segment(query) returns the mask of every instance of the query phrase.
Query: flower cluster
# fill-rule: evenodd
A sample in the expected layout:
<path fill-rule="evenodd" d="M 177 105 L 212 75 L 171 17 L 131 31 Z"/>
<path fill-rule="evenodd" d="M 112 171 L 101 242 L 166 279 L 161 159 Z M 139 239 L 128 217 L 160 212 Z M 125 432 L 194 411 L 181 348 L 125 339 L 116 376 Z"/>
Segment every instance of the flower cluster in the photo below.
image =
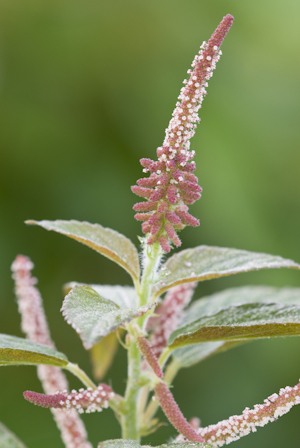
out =
<path fill-rule="evenodd" d="M 194 135 L 197 125 L 200 121 L 198 111 L 206 94 L 207 82 L 213 75 L 213 70 L 221 54 L 220 47 L 233 22 L 233 17 L 226 14 L 208 42 L 201 45 L 199 53 L 195 57 L 191 67 L 188 71 L 189 79 L 184 81 L 185 86 L 181 90 L 176 107 L 173 112 L 173 117 L 170 121 L 162 147 L 157 148 L 158 161 L 147 159 L 140 159 L 144 173 L 151 172 L 150 177 L 138 179 L 137 184 L 131 190 L 137 195 L 148 200 L 134 205 L 134 210 L 138 212 L 134 217 L 138 220 L 143 221 L 142 228 L 143 232 L 148 235 L 147 241 L 150 245 L 158 241 L 165 252 L 170 252 L 170 241 L 178 247 L 182 244 L 176 232 L 187 225 L 196 226 L 200 224 L 198 220 L 188 213 L 188 205 L 192 204 L 201 197 L 202 188 L 198 184 L 198 179 L 193 173 L 196 168 L 195 162 L 191 161 L 196 153 L 190 150 L 190 140 Z"/>
<path fill-rule="evenodd" d="M 172 425 L 189 441 L 202 442 L 204 441 L 201 435 L 197 434 L 197 433 L 184 417 L 174 399 L 172 394 L 164 382 L 159 382 L 155 388 L 155 396 L 159 401 L 161 407 Z"/>
<path fill-rule="evenodd" d="M 191 282 L 172 287 L 167 293 L 162 304 L 154 311 L 157 316 L 150 318 L 148 325 L 148 330 L 153 329 L 149 341 L 152 349 L 157 358 L 159 357 L 163 350 L 167 345 L 168 340 L 173 331 L 177 329 L 183 314 L 183 310 L 189 303 L 192 298 L 197 282 Z"/>
<path fill-rule="evenodd" d="M 262 405 L 255 405 L 253 409 L 246 408 L 241 415 L 237 416 L 237 415 L 232 416 L 227 420 L 222 421 L 216 424 L 204 428 L 200 428 L 197 432 L 204 440 L 207 443 L 215 447 L 219 447 L 237 440 L 241 437 L 248 435 L 251 432 L 256 432 L 256 427 L 264 427 L 267 423 L 276 421 L 281 416 L 287 413 L 295 405 L 300 404 L 300 381 L 296 386 L 292 387 L 288 386 L 280 390 L 279 394 L 274 394 L 268 397 Z M 182 437 L 178 436 L 177 441 L 182 441 Z"/>
<path fill-rule="evenodd" d="M 17 299 L 19 311 L 21 315 L 21 327 L 27 338 L 33 342 L 39 343 L 55 349 L 55 345 L 51 337 L 43 306 L 42 298 L 39 291 L 36 287 L 37 280 L 31 274 L 34 265 L 29 258 L 23 255 L 18 255 L 12 265 L 13 278 L 15 282 L 15 292 Z M 61 432 L 61 436 L 64 443 L 67 448 L 92 448 L 92 445 L 88 442 L 86 430 L 83 422 L 75 409 L 68 413 L 63 413 L 56 409 L 51 409 L 54 418 L 57 425 Z M 38 365 L 37 370 L 38 376 L 43 386 L 44 391 L 48 394 L 52 394 L 58 390 L 63 390 L 68 388 L 68 383 L 66 377 L 59 367 L 47 365 Z"/>
<path fill-rule="evenodd" d="M 114 398 L 114 393 L 110 386 L 103 383 L 98 385 L 97 389 L 93 390 L 92 388 L 85 389 L 81 388 L 78 392 L 74 389 L 70 394 L 67 390 L 50 395 L 37 393 L 32 391 L 25 391 L 23 394 L 25 399 L 37 405 L 47 408 L 55 408 L 68 410 L 75 409 L 80 413 L 85 413 L 101 412 L 103 408 L 108 408 L 110 399 Z"/>

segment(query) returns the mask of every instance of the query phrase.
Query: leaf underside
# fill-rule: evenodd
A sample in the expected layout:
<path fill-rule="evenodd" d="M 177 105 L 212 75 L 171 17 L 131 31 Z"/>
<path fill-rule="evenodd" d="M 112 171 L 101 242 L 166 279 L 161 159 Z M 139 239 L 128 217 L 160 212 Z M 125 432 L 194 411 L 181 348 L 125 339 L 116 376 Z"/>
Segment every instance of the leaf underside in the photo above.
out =
<path fill-rule="evenodd" d="M 293 305 L 300 305 L 300 288 L 293 288 L 289 287 L 279 288 L 264 286 L 245 286 L 243 287 L 231 288 L 194 301 L 186 311 L 181 323 L 181 327 L 202 317 L 210 316 L 218 312 L 231 306 L 242 305 L 248 303 L 277 303 Z M 197 363 L 210 356 L 227 350 L 248 341 L 235 341 L 231 342 L 221 341 L 216 342 L 206 342 L 186 346 L 176 349 L 172 354 L 176 362 L 182 367 L 188 367 Z"/>
<path fill-rule="evenodd" d="M 281 257 L 260 253 L 250 252 L 236 249 L 204 246 L 199 246 L 195 248 L 184 250 L 171 256 L 162 267 L 160 273 L 163 279 L 154 286 L 154 297 L 159 296 L 165 291 L 178 284 L 194 281 L 202 281 L 255 270 L 277 268 L 291 268 L 300 269 L 300 265 L 291 260 L 285 259 Z"/>
<path fill-rule="evenodd" d="M 43 364 L 64 367 L 69 363 L 65 355 L 44 345 L 34 343 L 28 340 L 10 335 L 0 334 L 0 365 L 36 365 Z"/>
<path fill-rule="evenodd" d="M 171 334 L 169 341 L 169 345 L 173 348 L 201 342 L 250 340 L 264 338 L 286 336 L 295 336 L 300 335 L 300 306 L 269 303 L 265 304 L 261 303 L 251 303 L 238 306 L 229 307 L 211 316 L 202 317 L 180 328 Z"/>
<path fill-rule="evenodd" d="M 144 306 L 139 308 L 132 308 L 122 309 L 113 301 L 103 298 L 94 290 L 87 286 L 78 286 L 71 290 L 69 294 L 65 297 L 62 308 L 63 314 L 66 320 L 77 332 L 80 336 L 86 349 L 89 349 L 101 340 L 101 338 L 116 330 L 119 327 L 130 321 L 134 318 L 143 315 L 155 304 L 153 303 L 148 306 Z"/>
<path fill-rule="evenodd" d="M 0 422 L 0 447 L 3 448 L 26 448 L 26 446 L 17 438 L 15 434 L 10 431 L 5 425 Z"/>
<path fill-rule="evenodd" d="M 74 220 L 67 221 L 61 220 L 51 221 L 43 220 L 41 221 L 29 220 L 25 222 L 28 224 L 41 226 L 47 230 L 51 230 L 62 234 L 76 240 L 100 253 L 123 267 L 132 277 L 136 281 L 139 277 L 139 261 L 137 249 L 131 241 L 126 237 L 118 232 L 111 229 L 103 227 L 99 224 L 93 224 L 86 222 L 81 222 Z"/>
<path fill-rule="evenodd" d="M 153 447 L 149 445 L 140 445 L 137 441 L 118 439 L 114 440 L 108 440 L 104 442 L 99 442 L 98 448 L 209 448 L 212 446 L 204 443 L 193 442 L 171 443 L 163 444 L 159 446 Z"/>

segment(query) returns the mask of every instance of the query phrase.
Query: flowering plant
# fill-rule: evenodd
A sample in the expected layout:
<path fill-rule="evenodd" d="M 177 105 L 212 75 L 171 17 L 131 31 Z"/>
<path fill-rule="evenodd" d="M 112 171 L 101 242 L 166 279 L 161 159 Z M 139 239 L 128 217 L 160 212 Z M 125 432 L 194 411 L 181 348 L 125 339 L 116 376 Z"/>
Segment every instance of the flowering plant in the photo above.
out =
<path fill-rule="evenodd" d="M 112 363 L 116 344 L 122 344 L 128 352 L 128 375 L 125 395 L 121 396 L 105 383 L 95 384 L 78 365 L 69 361 L 65 355 L 57 351 L 51 338 L 36 281 L 31 275 L 33 264 L 29 258 L 19 254 L 12 266 L 15 288 L 25 339 L 7 335 L 0 335 L 0 365 L 36 365 L 45 394 L 28 391 L 24 392 L 25 399 L 37 405 L 50 408 L 67 448 L 91 448 L 85 428 L 79 414 L 100 411 L 109 407 L 113 409 L 122 429 L 122 439 L 99 442 L 98 448 L 139 448 L 142 437 L 158 429 L 161 424 L 155 415 L 159 407 L 179 434 L 175 440 L 160 447 L 189 448 L 219 447 L 230 443 L 286 413 L 296 404 L 300 403 L 300 384 L 282 389 L 252 409 L 246 408 L 242 414 L 203 429 L 196 417 L 187 422 L 176 402 L 170 389 L 177 372 L 215 354 L 251 340 L 263 338 L 300 335 L 300 290 L 295 288 L 247 287 L 233 288 L 190 303 L 197 283 L 205 280 L 259 269 L 284 268 L 300 269 L 299 264 L 281 257 L 226 248 L 201 246 L 176 253 L 165 261 L 165 254 L 182 244 L 177 233 L 187 226 L 199 226 L 199 221 L 189 213 L 189 206 L 201 197 L 202 190 L 195 175 L 194 151 L 190 151 L 190 141 L 200 120 L 198 115 L 208 84 L 221 53 L 220 47 L 233 22 L 233 16 L 226 15 L 208 41 L 203 43 L 188 72 L 190 78 L 185 80 L 162 146 L 157 149 L 158 160 L 140 159 L 144 172 L 151 175 L 138 180 L 132 191 L 147 201 L 135 203 L 136 219 L 142 222 L 142 230 L 145 235 L 141 240 L 142 252 L 140 257 L 133 243 L 120 233 L 97 224 L 74 221 L 31 221 L 27 222 L 65 235 L 84 244 L 117 263 L 129 273 L 133 281 L 133 287 L 71 283 L 65 285 L 66 296 L 62 308 L 65 319 L 78 333 L 86 349 L 90 351 L 93 365 L 103 375 Z M 0 424 L 1 448 L 24 448 L 24 444 L 2 424 Z M 84 388 L 70 391 L 62 369 L 69 370 L 82 381 Z"/>

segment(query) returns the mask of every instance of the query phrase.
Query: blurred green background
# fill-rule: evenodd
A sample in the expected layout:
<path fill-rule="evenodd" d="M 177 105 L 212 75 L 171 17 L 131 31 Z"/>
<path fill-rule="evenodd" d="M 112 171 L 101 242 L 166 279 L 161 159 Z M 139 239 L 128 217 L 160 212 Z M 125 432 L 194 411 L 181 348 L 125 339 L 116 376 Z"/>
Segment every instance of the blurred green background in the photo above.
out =
<path fill-rule="evenodd" d="M 160 146 L 186 72 L 202 41 L 207 40 L 224 15 L 230 13 L 235 16 L 234 25 L 223 45 L 223 56 L 211 81 L 201 114 L 202 123 L 191 145 L 197 151 L 197 173 L 204 191 L 203 198 L 190 209 L 201 221 L 200 228 L 185 230 L 182 234 L 184 248 L 201 244 L 234 247 L 280 255 L 300 261 L 299 225 L 300 159 L 299 144 L 300 92 L 299 88 L 300 70 L 300 2 L 295 0 L 257 0 L 247 1 L 219 0 L 51 0 L 0 0 L 0 109 L 1 121 L 0 144 L 0 308 L 1 332 L 21 336 L 9 267 L 18 252 L 30 256 L 36 265 L 34 273 L 38 278 L 53 336 L 58 348 L 91 373 L 89 360 L 77 335 L 64 321 L 59 311 L 63 297 L 61 287 L 66 281 L 130 284 L 130 278 L 121 268 L 85 247 L 60 235 L 24 225 L 24 219 L 76 219 L 100 223 L 122 232 L 137 244 L 141 225 L 133 219 L 132 207 L 136 199 L 129 189 L 142 174 L 139 157 L 155 157 L 155 147 Z M 263 401 L 267 396 L 285 386 L 297 384 L 300 373 L 300 339 L 280 339 L 253 343 L 207 360 L 191 369 L 181 371 L 175 383 L 174 393 L 186 417 L 199 416 L 203 425 L 211 424 Z M 21 393 L 27 389 L 42 391 L 33 367 L 8 367 L 0 369 L 1 391 L 0 420 L 16 432 L 29 448 L 59 448 L 63 446 L 49 411 L 37 408 L 24 401 Z M 298 446 L 300 409 L 296 407 L 279 421 L 235 443 L 236 448 Z M 289 285 L 300 286 L 300 272 L 283 270 L 258 272 L 202 283 L 197 290 L 197 297 L 229 287 L 247 284 Z M 121 436 L 111 411 L 100 414 L 83 416 L 94 446 L 101 440 Z M 126 363 L 124 350 L 120 348 L 115 365 L 106 378 L 119 393 L 125 389 Z M 168 424 L 144 441 L 156 445 L 165 441 L 176 432 Z M 71 388 L 80 386 L 76 379 L 70 378 Z"/>

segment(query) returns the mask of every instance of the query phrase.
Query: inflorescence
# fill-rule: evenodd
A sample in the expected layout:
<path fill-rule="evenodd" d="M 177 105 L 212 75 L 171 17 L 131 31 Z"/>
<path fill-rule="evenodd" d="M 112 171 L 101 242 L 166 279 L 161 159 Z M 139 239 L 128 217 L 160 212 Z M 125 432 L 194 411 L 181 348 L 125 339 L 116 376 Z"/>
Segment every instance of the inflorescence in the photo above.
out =
<path fill-rule="evenodd" d="M 221 447 L 226 444 L 236 441 L 240 438 L 247 435 L 252 432 L 256 432 L 256 427 L 262 427 L 269 423 L 277 420 L 281 416 L 289 412 L 294 405 L 300 404 L 300 381 L 296 386 L 292 387 L 288 386 L 280 390 L 279 394 L 274 393 L 265 400 L 263 405 L 255 405 L 253 409 L 246 408 L 240 416 L 234 415 L 227 420 L 221 421 L 218 423 L 204 428 L 200 428 L 197 432 L 206 442 L 214 447 Z M 177 438 L 178 442 L 183 440 L 182 435 Z"/>
<path fill-rule="evenodd" d="M 158 161 L 142 158 L 140 162 L 145 173 L 151 172 L 150 177 L 138 179 L 137 184 L 131 188 L 136 195 L 148 200 L 145 202 L 136 203 L 133 208 L 137 213 L 134 218 L 143 222 L 142 229 L 147 236 L 147 244 L 151 245 L 158 241 L 165 252 L 170 252 L 170 241 L 176 246 L 180 246 L 181 242 L 176 232 L 188 225 L 197 226 L 201 223 L 188 212 L 188 205 L 192 204 L 201 197 L 202 188 L 198 184 L 198 179 L 193 173 L 197 167 L 193 160 L 195 152 L 190 150 L 190 139 L 194 136 L 197 125 L 200 121 L 198 111 L 207 92 L 208 81 L 211 77 L 221 54 L 220 47 L 233 22 L 233 17 L 228 14 L 223 19 L 207 43 L 203 42 L 192 64 L 192 69 L 188 69 L 189 79 L 182 81 L 185 85 L 181 91 L 166 132 L 165 139 L 162 147 L 157 148 Z"/>
<path fill-rule="evenodd" d="M 93 390 L 92 388 L 85 389 L 81 388 L 78 392 L 73 389 L 71 393 L 66 390 L 49 395 L 45 394 L 42 394 L 30 391 L 25 391 L 23 394 L 25 399 L 37 405 L 48 408 L 53 408 L 69 410 L 75 409 L 80 413 L 85 413 L 101 412 L 103 408 L 108 408 L 110 399 L 114 398 L 114 393 L 110 386 L 103 383 L 98 385 L 97 389 Z"/>

